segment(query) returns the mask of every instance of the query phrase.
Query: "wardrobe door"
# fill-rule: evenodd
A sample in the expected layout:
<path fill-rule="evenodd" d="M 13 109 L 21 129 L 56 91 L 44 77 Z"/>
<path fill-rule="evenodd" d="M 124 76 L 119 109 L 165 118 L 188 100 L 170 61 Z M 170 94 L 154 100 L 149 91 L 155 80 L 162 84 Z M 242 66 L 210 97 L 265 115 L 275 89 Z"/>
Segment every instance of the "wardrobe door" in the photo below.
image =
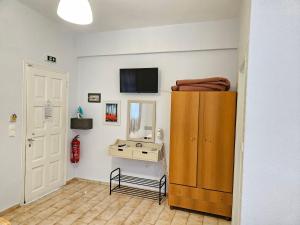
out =
<path fill-rule="evenodd" d="M 198 178 L 200 187 L 206 189 L 225 192 L 232 192 L 233 178 L 234 154 L 235 127 L 236 109 L 236 92 L 202 92 L 200 99 L 201 104 L 200 108 L 199 133 L 200 133 L 199 144 L 199 173 Z"/>
<path fill-rule="evenodd" d="M 171 109 L 171 113 L 170 156 L 170 173 L 169 175 L 170 183 L 183 185 L 187 186 L 196 187 L 197 183 L 197 150 L 198 122 L 199 100 L 199 92 L 172 92 Z"/>

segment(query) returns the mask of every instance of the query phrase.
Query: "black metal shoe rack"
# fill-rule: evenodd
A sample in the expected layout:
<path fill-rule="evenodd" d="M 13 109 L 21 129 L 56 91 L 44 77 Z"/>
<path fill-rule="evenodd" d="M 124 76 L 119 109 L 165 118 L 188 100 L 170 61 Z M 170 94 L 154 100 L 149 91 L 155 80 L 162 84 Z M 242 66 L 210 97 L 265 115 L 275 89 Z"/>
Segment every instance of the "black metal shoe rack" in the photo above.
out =
<path fill-rule="evenodd" d="M 167 180 L 166 179 L 166 175 L 162 176 L 160 180 L 155 180 L 136 177 L 121 174 L 121 169 L 117 168 L 110 173 L 110 195 L 114 192 L 131 195 L 133 196 L 146 198 L 154 200 L 158 200 L 159 204 L 166 198 L 166 185 Z M 154 191 L 137 188 L 126 186 L 120 185 L 123 183 L 132 184 L 141 186 L 146 187 L 156 188 L 159 190 L 155 191 Z M 113 187 L 113 183 L 117 183 L 117 185 Z"/>

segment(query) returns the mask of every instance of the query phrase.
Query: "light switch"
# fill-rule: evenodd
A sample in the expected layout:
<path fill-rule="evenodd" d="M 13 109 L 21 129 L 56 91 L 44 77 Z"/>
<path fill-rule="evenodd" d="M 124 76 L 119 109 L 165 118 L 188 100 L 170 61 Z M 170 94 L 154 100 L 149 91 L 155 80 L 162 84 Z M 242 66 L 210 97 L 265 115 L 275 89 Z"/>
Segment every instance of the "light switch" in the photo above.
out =
<path fill-rule="evenodd" d="M 16 135 L 16 125 L 14 124 L 9 124 L 9 126 L 8 133 L 9 137 L 15 137 Z"/>

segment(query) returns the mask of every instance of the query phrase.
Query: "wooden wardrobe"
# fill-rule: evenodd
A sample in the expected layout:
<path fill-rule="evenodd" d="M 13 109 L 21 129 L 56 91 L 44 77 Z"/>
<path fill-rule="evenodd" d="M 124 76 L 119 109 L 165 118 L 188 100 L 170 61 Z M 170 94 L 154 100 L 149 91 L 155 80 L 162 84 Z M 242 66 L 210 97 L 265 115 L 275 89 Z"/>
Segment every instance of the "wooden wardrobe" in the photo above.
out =
<path fill-rule="evenodd" d="M 236 111 L 236 92 L 184 92 L 178 91 L 172 92 L 171 121 L 170 158 L 169 185 L 169 205 L 172 206 L 190 209 L 210 213 L 227 217 L 231 217 L 232 209 L 233 174 L 234 160 L 235 127 Z"/>

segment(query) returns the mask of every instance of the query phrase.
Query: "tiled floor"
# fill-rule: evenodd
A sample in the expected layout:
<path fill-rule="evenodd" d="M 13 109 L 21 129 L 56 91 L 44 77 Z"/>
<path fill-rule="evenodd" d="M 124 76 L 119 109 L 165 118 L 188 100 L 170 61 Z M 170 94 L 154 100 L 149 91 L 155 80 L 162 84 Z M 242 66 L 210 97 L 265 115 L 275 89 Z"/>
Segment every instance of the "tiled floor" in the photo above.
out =
<path fill-rule="evenodd" d="M 81 181 L 75 181 L 65 186 L 61 189 L 35 202 L 19 208 L 6 214 L 3 217 L 11 221 L 12 225 L 94 225 L 160 225 L 230 225 L 230 222 L 212 217 L 178 210 L 170 210 L 166 202 L 160 205 L 156 202 L 147 199 L 137 198 L 115 193 L 110 196 L 108 186 L 80 180 Z"/>

